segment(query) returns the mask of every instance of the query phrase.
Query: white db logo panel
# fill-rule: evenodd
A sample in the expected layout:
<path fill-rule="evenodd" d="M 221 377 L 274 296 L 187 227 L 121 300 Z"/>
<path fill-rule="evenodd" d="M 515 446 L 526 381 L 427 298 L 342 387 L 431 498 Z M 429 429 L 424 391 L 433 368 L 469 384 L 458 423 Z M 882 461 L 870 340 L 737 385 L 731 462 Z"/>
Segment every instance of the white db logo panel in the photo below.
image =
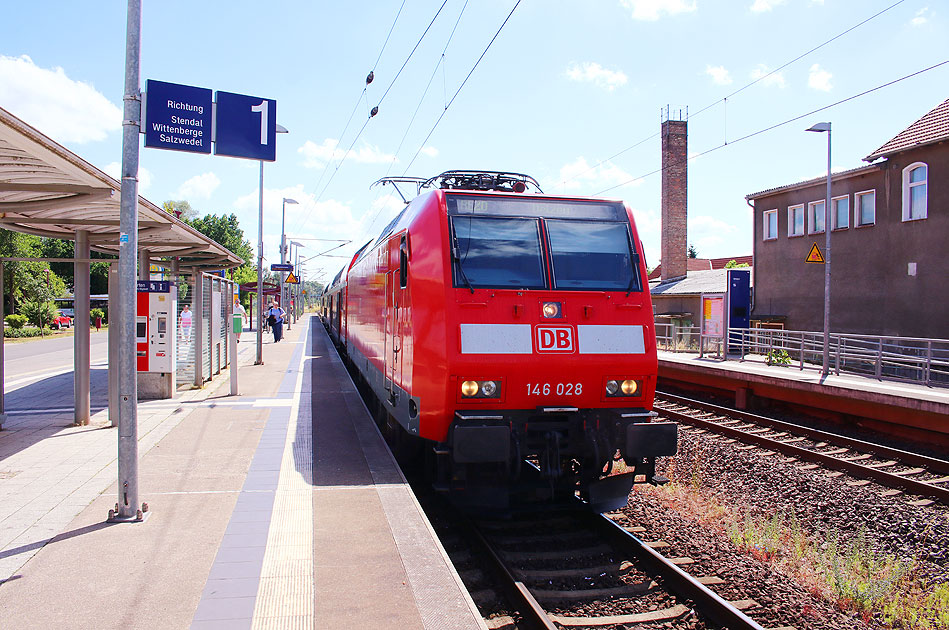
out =
<path fill-rule="evenodd" d="M 575 347 L 573 329 L 568 326 L 538 326 L 535 330 L 535 336 L 537 351 L 543 353 L 574 353 Z"/>

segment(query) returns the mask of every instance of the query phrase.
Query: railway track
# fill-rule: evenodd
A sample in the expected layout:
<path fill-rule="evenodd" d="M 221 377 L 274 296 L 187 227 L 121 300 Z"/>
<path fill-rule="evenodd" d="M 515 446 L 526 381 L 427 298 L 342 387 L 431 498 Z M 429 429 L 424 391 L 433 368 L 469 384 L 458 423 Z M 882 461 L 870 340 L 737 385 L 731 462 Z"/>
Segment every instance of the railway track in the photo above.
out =
<path fill-rule="evenodd" d="M 724 583 L 714 575 L 695 579 L 680 567 L 693 562 L 688 558 L 667 559 L 645 542 L 606 516 L 578 510 L 553 514 L 535 514 L 515 520 L 468 522 L 472 540 L 481 547 L 480 555 L 489 560 L 493 572 L 523 620 L 517 626 L 548 629 L 609 627 L 635 624 L 639 627 L 664 627 L 696 609 L 712 623 L 735 630 L 764 630 L 761 626 L 740 610 L 757 605 L 752 601 L 728 602 L 709 589 L 708 585 Z M 491 627 L 505 627 L 502 620 Z"/>
<path fill-rule="evenodd" d="M 918 500 L 914 504 L 925 505 L 933 499 L 949 506 L 949 462 L 897 449 L 774 419 L 665 393 L 657 392 L 654 409 L 663 417 L 716 433 L 741 442 L 810 462 L 809 467 L 823 466 L 867 482 L 873 481 L 890 488 L 929 498 Z"/>

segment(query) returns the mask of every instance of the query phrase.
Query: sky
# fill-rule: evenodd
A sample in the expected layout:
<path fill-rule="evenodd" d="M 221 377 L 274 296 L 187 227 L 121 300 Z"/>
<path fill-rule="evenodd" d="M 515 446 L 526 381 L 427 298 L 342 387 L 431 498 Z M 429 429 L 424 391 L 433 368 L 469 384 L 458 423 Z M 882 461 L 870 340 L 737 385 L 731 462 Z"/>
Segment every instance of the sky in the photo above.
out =
<path fill-rule="evenodd" d="M 816 122 L 831 121 L 834 171 L 859 167 L 865 157 L 949 96 L 949 63 L 885 87 L 880 86 L 949 60 L 947 5 L 933 0 L 365 0 L 361 2 L 288 1 L 142 1 L 141 90 L 150 79 L 276 99 L 278 123 L 290 132 L 277 137 L 277 161 L 265 163 L 263 242 L 266 263 L 278 262 L 282 209 L 288 238 L 298 242 L 306 277 L 328 281 L 358 247 L 376 236 L 404 204 L 390 186 L 369 187 L 383 176 L 430 176 L 453 169 L 503 170 L 533 175 L 547 193 L 622 199 L 632 208 L 650 268 L 660 262 L 660 124 L 665 115 L 689 121 L 688 241 L 703 258 L 751 254 L 753 217 L 745 195 L 826 174 L 826 135 L 804 132 Z M 5 3 L 0 28 L 0 105 L 114 177 L 120 174 L 127 4 L 114 0 L 87 3 L 54 1 Z M 258 239 L 259 162 L 142 147 L 140 154 L 140 194 L 152 201 L 186 200 L 201 214 L 235 213 L 255 251 Z"/>

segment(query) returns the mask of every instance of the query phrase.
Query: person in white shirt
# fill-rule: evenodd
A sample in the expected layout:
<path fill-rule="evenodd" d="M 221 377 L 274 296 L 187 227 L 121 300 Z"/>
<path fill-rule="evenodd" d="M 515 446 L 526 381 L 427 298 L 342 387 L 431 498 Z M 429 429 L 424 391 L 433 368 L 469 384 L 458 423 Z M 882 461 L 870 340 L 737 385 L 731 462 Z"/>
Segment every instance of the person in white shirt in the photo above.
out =
<path fill-rule="evenodd" d="M 268 322 L 273 332 L 274 338 L 274 343 L 279 342 L 282 338 L 282 325 L 286 314 L 285 310 L 278 306 L 276 300 L 274 300 L 268 312 Z"/>
<path fill-rule="evenodd" d="M 183 340 L 190 343 L 192 338 L 193 326 L 193 314 L 190 309 L 189 305 L 185 304 L 179 316 L 179 330 Z"/>

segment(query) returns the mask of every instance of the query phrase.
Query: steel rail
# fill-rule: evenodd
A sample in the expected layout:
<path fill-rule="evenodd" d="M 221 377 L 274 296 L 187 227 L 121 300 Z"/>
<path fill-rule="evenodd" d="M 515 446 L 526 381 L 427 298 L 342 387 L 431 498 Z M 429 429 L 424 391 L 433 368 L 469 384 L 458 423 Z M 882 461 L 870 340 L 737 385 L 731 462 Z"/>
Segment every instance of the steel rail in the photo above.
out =
<path fill-rule="evenodd" d="M 849 437 L 746 412 L 666 393 L 657 392 L 657 396 L 680 404 L 730 416 L 811 438 L 817 441 L 822 441 L 897 460 L 908 465 L 924 467 L 933 472 L 941 474 L 949 474 L 949 461 L 942 460 Z"/>
<path fill-rule="evenodd" d="M 630 553 L 640 561 L 661 576 L 677 596 L 694 601 L 701 611 L 714 622 L 731 630 L 764 630 L 762 626 L 749 617 L 653 549 L 637 537 L 607 517 L 602 515 L 593 515 L 594 523 L 598 530 L 619 548 Z"/>
<path fill-rule="evenodd" d="M 855 463 L 754 434 L 749 433 L 700 418 L 662 408 L 661 414 L 669 418 L 708 429 L 714 432 L 746 443 L 750 443 L 802 459 L 820 464 L 825 467 L 841 471 L 858 478 L 870 479 L 888 487 L 903 489 L 910 493 L 936 499 L 949 506 L 949 488 L 944 488 Z"/>
<path fill-rule="evenodd" d="M 496 571 L 502 578 L 507 596 L 513 604 L 532 627 L 547 630 L 558 630 L 558 628 L 523 582 L 517 580 L 480 531 L 473 523 L 467 522 L 468 527 Z"/>

